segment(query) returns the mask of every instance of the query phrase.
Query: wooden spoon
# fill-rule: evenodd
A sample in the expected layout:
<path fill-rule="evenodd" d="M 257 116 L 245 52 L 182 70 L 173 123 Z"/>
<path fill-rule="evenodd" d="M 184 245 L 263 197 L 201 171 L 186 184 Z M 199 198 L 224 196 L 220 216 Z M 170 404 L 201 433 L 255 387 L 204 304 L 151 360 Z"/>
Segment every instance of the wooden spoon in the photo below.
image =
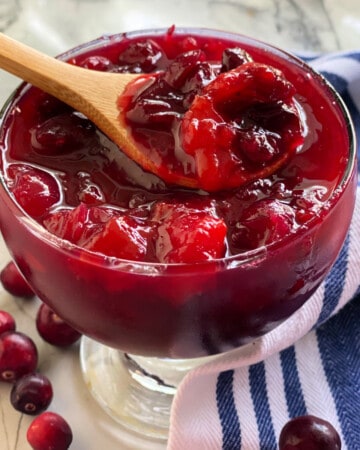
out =
<path fill-rule="evenodd" d="M 139 164 L 142 168 L 155 174 L 158 174 L 158 166 L 140 151 L 125 124 L 120 122 L 119 117 L 118 98 L 124 91 L 127 85 L 138 77 L 138 74 L 124 74 L 101 72 L 82 68 L 53 58 L 0 33 L 0 68 L 45 91 L 82 113 L 88 118 L 112 140 L 133 160 Z M 178 184 L 194 188 L 195 179 L 179 177 Z"/>

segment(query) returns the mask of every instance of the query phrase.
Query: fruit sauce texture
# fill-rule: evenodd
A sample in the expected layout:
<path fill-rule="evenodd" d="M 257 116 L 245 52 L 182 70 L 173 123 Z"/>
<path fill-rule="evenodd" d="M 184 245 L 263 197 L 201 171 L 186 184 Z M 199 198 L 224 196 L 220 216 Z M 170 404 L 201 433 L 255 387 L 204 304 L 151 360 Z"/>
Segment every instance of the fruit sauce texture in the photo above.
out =
<path fill-rule="evenodd" d="M 205 162 L 205 177 L 210 185 L 215 178 L 216 188 L 214 192 L 176 187 L 143 170 L 126 156 L 87 119 L 66 105 L 33 87 L 25 87 L 4 121 L 2 141 L 2 170 L 10 192 L 25 211 L 52 233 L 93 252 L 136 261 L 175 263 L 199 262 L 234 255 L 263 246 L 294 232 L 314 217 L 332 194 L 343 174 L 348 158 L 348 137 L 344 120 L 330 98 L 312 80 L 313 75 L 274 53 L 246 43 L 242 46 L 229 40 L 198 35 L 178 35 L 171 30 L 163 35 L 106 40 L 103 45 L 71 58 L 70 62 L 90 69 L 115 72 L 154 73 L 155 82 L 149 95 L 129 95 L 123 102 L 126 119 L 140 145 L 168 171 L 185 173 L 193 158 L 183 152 L 178 159 L 174 150 L 174 130 L 195 103 L 196 95 L 217 77 L 221 79 L 229 70 L 244 67 L 260 69 L 260 78 L 249 87 L 249 107 L 241 107 L 227 96 L 223 103 L 224 114 L 241 128 L 245 151 L 241 176 L 250 179 L 236 187 L 226 185 L 226 180 L 231 178 L 231 161 L 217 169 L 210 160 Z M 261 100 L 262 88 L 256 82 L 267 84 L 265 64 L 282 71 L 280 92 L 267 103 Z M 232 129 L 226 124 L 217 134 L 227 146 Z M 272 166 L 279 156 L 286 155 L 286 161 L 272 174 Z M 208 142 L 208 131 L 205 127 L 196 139 Z M 200 104 L 196 113 L 201 115 L 205 106 Z"/>

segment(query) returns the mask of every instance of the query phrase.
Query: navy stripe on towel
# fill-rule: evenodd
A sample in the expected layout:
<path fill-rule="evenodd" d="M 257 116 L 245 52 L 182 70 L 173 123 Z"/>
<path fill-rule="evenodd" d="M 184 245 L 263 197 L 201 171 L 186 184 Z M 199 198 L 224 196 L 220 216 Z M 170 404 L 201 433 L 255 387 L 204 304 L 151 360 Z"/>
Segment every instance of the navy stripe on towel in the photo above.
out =
<path fill-rule="evenodd" d="M 327 379 L 336 407 L 337 413 L 346 445 L 349 450 L 360 450 L 360 429 L 359 425 L 360 411 L 360 326 L 359 318 L 360 316 L 360 295 L 358 295 L 335 316 L 317 330 L 318 344 L 324 369 Z"/>
<path fill-rule="evenodd" d="M 259 440 L 260 450 L 277 449 L 277 443 L 269 406 L 266 384 L 265 371 L 265 366 L 263 362 L 249 367 L 249 378 L 250 390 L 256 416 L 259 434 Z"/>
<path fill-rule="evenodd" d="M 307 411 L 304 398 L 302 391 L 296 360 L 295 347 L 291 346 L 280 353 L 280 357 L 284 382 L 284 387 L 288 411 L 290 418 L 307 414 Z"/>
<path fill-rule="evenodd" d="M 241 435 L 239 419 L 236 409 L 233 392 L 233 383 L 234 371 L 230 370 L 229 371 L 221 372 L 218 377 L 216 388 L 216 396 L 218 412 L 222 429 L 222 439 L 223 441 L 222 450 L 239 450 L 241 446 Z"/>

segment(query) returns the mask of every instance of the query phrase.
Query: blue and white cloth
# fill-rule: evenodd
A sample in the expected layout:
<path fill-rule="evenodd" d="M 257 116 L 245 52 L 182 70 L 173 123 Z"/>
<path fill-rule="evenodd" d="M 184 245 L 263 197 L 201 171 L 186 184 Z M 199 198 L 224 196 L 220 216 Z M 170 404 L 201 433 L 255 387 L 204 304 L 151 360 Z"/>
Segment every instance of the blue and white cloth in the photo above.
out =
<path fill-rule="evenodd" d="M 358 195 L 355 212 L 349 234 L 341 253 L 327 278 L 308 302 L 281 326 L 254 343 L 219 357 L 213 362 L 199 367 L 187 375 L 180 386 L 173 403 L 168 450 L 276 450 L 281 427 L 292 417 L 311 413 L 330 421 L 340 433 L 343 450 L 360 450 L 360 207 L 360 184 L 358 183 Z M 310 63 L 332 83 L 344 99 L 352 116 L 360 144 L 360 52 L 330 54 L 329 55 L 310 59 Z"/>

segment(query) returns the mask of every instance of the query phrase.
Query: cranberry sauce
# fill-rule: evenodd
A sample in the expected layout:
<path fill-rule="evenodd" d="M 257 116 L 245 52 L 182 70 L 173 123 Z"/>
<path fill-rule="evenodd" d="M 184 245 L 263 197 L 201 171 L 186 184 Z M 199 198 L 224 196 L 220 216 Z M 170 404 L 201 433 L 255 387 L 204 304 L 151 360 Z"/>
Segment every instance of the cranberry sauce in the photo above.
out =
<path fill-rule="evenodd" d="M 165 70 L 154 75 L 144 75 L 128 85 L 126 91 L 119 97 L 120 122 L 129 126 L 136 144 L 152 163 L 148 169 L 170 183 L 199 188 L 213 192 L 239 187 L 244 184 L 272 174 L 303 146 L 306 126 L 302 119 L 303 114 L 295 99 L 296 89 L 279 70 L 271 66 L 255 62 L 249 54 L 240 48 L 228 48 L 223 51 L 221 64 L 207 62 L 205 51 L 195 50 L 178 55 Z"/>
<path fill-rule="evenodd" d="M 276 105 L 247 117 L 249 138 L 247 150 L 255 159 L 254 165 L 247 161 L 247 169 L 270 162 L 272 149 L 277 152 L 289 151 L 276 146 L 277 138 L 267 132 L 281 135 L 301 123 L 300 141 L 283 166 L 241 186 L 216 192 L 175 187 L 138 167 L 85 118 L 65 105 L 34 88 L 22 87 L 7 107 L 2 123 L 0 139 L 2 183 L 0 187 L 0 226 L 5 241 L 17 265 L 37 295 L 71 327 L 99 341 L 127 352 L 151 356 L 189 358 L 217 353 L 239 346 L 271 330 L 304 304 L 325 277 L 343 245 L 353 211 L 356 186 L 356 175 L 345 114 L 333 93 L 322 79 L 299 61 L 269 46 L 240 36 L 210 31 L 171 30 L 102 38 L 69 53 L 70 62 L 97 70 L 144 72 L 162 71 L 187 58 L 199 60 L 198 69 L 190 84 L 207 84 L 209 72 L 246 66 L 250 58 L 257 64 L 269 64 L 279 70 L 296 91 L 284 111 Z M 168 120 L 177 101 L 181 103 L 176 114 L 185 115 L 184 96 L 176 94 L 170 105 Z M 252 138 L 258 130 L 270 146 L 253 145 Z M 174 155 L 164 153 L 159 160 L 166 166 L 175 161 Z M 181 66 L 169 71 L 181 84 Z M 262 120 L 259 127 L 253 126 L 256 114 Z M 273 115 L 286 121 L 264 119 Z M 233 104 L 225 110 L 232 117 Z M 163 133 L 164 142 L 174 135 Z"/>
<path fill-rule="evenodd" d="M 103 46 L 73 58 L 70 62 L 90 69 L 117 72 L 157 72 L 162 75 L 161 82 L 154 85 L 151 99 L 143 97 L 127 111 L 137 136 L 146 136 L 162 150 L 148 155 L 176 172 L 176 162 L 172 149 L 174 137 L 166 129 L 167 124 L 174 128 L 174 117 L 181 119 L 199 91 L 218 75 L 243 65 L 264 64 L 275 66 L 284 73 L 278 96 L 285 96 L 290 84 L 295 93 L 290 105 L 276 99 L 252 112 L 251 127 L 241 131 L 242 140 L 247 139 L 249 156 L 245 172 L 253 171 L 250 181 L 241 186 L 212 193 L 176 188 L 145 172 L 129 159 L 88 120 L 65 105 L 34 88 L 26 88 L 6 118 L 2 164 L 7 185 L 21 207 L 52 233 L 95 252 L 127 259 L 155 262 L 193 262 L 232 255 L 270 243 L 295 231 L 314 216 L 333 192 L 344 171 L 348 156 L 344 149 L 348 148 L 346 126 L 330 99 L 313 83 L 312 74 L 273 54 L 245 43 L 241 46 L 230 41 L 217 39 L 210 41 L 204 36 L 182 36 L 170 30 L 167 34 L 105 41 Z M 288 162 L 274 174 L 267 176 L 267 169 L 273 164 L 266 150 L 271 147 L 265 134 L 283 138 L 285 148 L 293 145 L 285 140 L 304 141 Z M 207 160 L 205 178 L 212 182 L 220 173 L 222 183 L 231 178 L 231 170 L 226 161 L 217 168 Z M 250 87 L 257 97 L 262 95 L 268 74 L 261 72 L 256 81 L 259 85 Z M 271 123 L 265 131 L 256 123 L 256 117 L 261 122 Z M 259 149 L 253 147 L 265 135 L 266 143 Z M 227 130 L 219 132 L 227 147 Z M 207 129 L 197 138 L 206 141 Z M 300 118 L 301 124 L 303 137 L 299 135 Z M 183 168 L 187 163 L 177 161 Z M 294 101 L 298 106 L 294 114 Z"/>

